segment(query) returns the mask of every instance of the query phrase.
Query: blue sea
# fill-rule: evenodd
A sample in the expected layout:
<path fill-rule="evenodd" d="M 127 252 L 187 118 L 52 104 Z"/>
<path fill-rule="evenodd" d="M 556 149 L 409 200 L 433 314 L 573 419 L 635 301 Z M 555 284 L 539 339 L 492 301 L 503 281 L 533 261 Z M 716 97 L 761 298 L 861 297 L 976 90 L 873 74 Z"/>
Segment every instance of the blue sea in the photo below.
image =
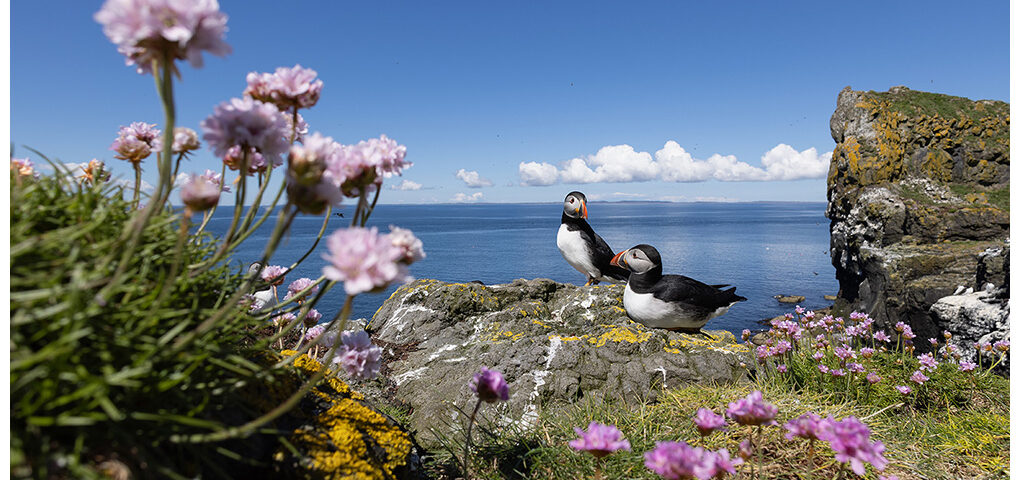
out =
<path fill-rule="evenodd" d="M 616 252 L 646 242 L 660 250 L 666 274 L 682 274 L 710 284 L 730 284 L 737 287 L 736 293 L 749 299 L 734 306 L 728 313 L 709 322 L 707 329 L 726 329 L 739 336 L 741 329 L 758 327 L 758 321 L 792 311 L 793 306 L 779 303 L 772 296 L 779 294 L 805 295 L 804 308 L 815 309 L 830 305 L 822 296 L 836 293 L 838 287 L 829 257 L 829 235 L 824 203 L 604 203 L 589 203 L 589 222 Z M 507 283 L 519 278 L 544 278 L 583 286 L 586 278 L 567 264 L 555 245 L 562 203 L 541 204 L 492 204 L 378 205 L 368 224 L 387 232 L 389 224 L 409 229 L 423 242 L 427 258 L 410 266 L 412 276 L 452 282 L 480 281 L 489 284 Z M 308 250 L 321 226 L 323 217 L 299 215 L 269 263 L 288 266 Z M 232 261 L 239 268 L 259 259 L 275 221 L 274 215 L 235 252 Z M 300 277 L 318 278 L 325 263 L 321 256 L 326 252 L 324 239 L 316 249 L 295 271 L 287 275 L 285 285 Z M 397 286 L 380 294 L 362 294 L 355 298 L 352 318 L 370 318 Z M 321 298 L 318 308 L 327 320 L 337 313 L 345 296 L 340 285 Z M 220 234 L 230 225 L 231 207 L 218 209 L 207 229 Z M 347 218 L 333 217 L 326 233 L 348 226 L 353 206 L 340 208 Z"/>

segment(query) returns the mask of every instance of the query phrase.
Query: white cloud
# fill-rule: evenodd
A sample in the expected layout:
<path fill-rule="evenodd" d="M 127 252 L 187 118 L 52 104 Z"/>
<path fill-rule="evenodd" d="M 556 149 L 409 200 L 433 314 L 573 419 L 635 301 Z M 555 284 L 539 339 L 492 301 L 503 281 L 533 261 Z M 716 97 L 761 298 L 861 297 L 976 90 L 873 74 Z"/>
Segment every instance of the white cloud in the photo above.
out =
<path fill-rule="evenodd" d="M 481 177 L 477 171 L 468 171 L 465 169 L 460 169 L 456 174 L 456 178 L 457 178 L 465 182 L 466 186 L 470 188 L 478 188 L 492 186 L 493 184 L 491 180 Z"/>
<path fill-rule="evenodd" d="M 405 179 L 400 183 L 389 187 L 393 190 L 410 191 L 420 190 L 422 189 L 422 185 L 416 182 Z"/>
<path fill-rule="evenodd" d="M 556 166 L 547 163 L 527 162 L 523 162 L 519 164 L 519 174 L 524 185 L 538 186 L 551 185 L 555 183 L 559 174 Z"/>
<path fill-rule="evenodd" d="M 476 192 L 470 195 L 463 193 L 457 193 L 452 200 L 453 202 L 458 203 L 467 203 L 476 202 L 480 201 L 483 197 L 482 192 Z"/>
<path fill-rule="evenodd" d="M 675 141 L 670 140 L 653 155 L 647 152 L 637 152 L 630 145 L 603 146 L 595 155 L 567 160 L 558 168 L 553 164 L 532 162 L 520 163 L 519 170 L 523 185 L 550 185 L 559 181 L 563 183 L 619 183 L 653 181 L 682 182 L 700 182 L 709 180 L 728 181 L 772 181 L 811 178 L 825 178 L 832 152 L 819 155 L 814 147 L 800 152 L 785 144 L 780 144 L 764 154 L 761 160 L 763 168 L 739 161 L 735 156 L 714 154 L 704 161 L 696 159 Z"/>
<path fill-rule="evenodd" d="M 829 168 L 832 151 L 818 155 L 816 148 L 810 148 L 801 152 L 786 144 L 779 144 L 762 156 L 761 162 L 766 169 L 771 180 L 790 180 L 806 178 L 825 178 Z"/>

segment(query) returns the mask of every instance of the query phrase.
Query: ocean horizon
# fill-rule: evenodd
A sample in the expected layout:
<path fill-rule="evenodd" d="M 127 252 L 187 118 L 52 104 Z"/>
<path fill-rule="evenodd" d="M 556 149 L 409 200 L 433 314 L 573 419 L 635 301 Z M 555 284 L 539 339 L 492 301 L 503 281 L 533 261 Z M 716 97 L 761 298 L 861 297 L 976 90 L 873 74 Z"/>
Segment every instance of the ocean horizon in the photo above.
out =
<path fill-rule="evenodd" d="M 661 252 L 665 274 L 682 274 L 710 284 L 726 283 L 737 287 L 736 293 L 749 299 L 734 306 L 728 313 L 709 322 L 705 328 L 728 330 L 739 336 L 743 328 L 759 329 L 761 320 L 791 312 L 796 305 L 782 304 L 772 297 L 780 294 L 805 296 L 802 307 L 815 310 L 832 304 L 822 296 L 836 293 L 838 286 L 829 258 L 829 224 L 824 215 L 826 202 L 785 202 L 781 201 L 721 202 L 594 201 L 589 203 L 589 222 L 616 252 L 644 242 L 653 245 Z M 586 278 L 567 264 L 556 247 L 556 233 L 560 224 L 561 202 L 509 203 L 379 204 L 367 225 L 387 232 L 390 225 L 410 229 L 423 242 L 426 258 L 410 267 L 411 275 L 419 279 L 427 278 L 450 282 L 481 282 L 488 285 L 509 283 L 517 279 L 548 278 L 558 282 L 583 285 Z M 269 263 L 288 266 L 307 251 L 322 225 L 323 216 L 298 215 Z M 260 257 L 275 221 L 275 212 L 230 258 L 234 268 L 243 268 Z M 287 276 L 283 288 L 298 277 L 318 278 L 325 264 L 326 242 L 322 240 L 306 260 Z M 392 286 L 378 294 L 362 294 L 355 298 L 351 317 L 369 319 L 398 286 Z M 344 301 L 343 285 L 337 285 L 317 305 L 325 320 L 333 318 Z M 206 229 L 220 235 L 228 226 L 233 208 L 219 208 Z M 325 235 L 349 225 L 349 219 L 333 215 Z M 353 212 L 354 204 L 334 209 L 334 213 Z"/>

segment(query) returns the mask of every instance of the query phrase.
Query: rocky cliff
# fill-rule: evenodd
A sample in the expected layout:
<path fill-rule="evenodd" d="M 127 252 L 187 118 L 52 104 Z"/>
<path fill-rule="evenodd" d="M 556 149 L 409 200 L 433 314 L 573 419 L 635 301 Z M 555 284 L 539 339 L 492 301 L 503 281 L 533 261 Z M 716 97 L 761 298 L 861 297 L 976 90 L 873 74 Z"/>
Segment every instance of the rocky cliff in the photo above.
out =
<path fill-rule="evenodd" d="M 868 312 L 885 328 L 900 321 L 910 324 L 919 338 L 918 349 L 926 348 L 925 340 L 947 330 L 957 335 L 958 344 L 982 340 L 996 340 L 1008 336 L 1009 188 L 1009 104 L 997 101 L 980 101 L 895 87 L 886 92 L 861 92 L 846 88 L 839 93 L 836 109 L 829 123 L 835 144 L 828 177 L 828 217 L 831 221 L 831 254 L 840 288 L 837 307 Z M 972 319 L 946 312 L 961 311 L 947 308 L 931 309 L 939 300 L 967 290 L 992 292 L 981 296 L 982 301 L 995 307 L 994 319 Z M 988 325 L 977 332 L 972 326 L 975 322 Z"/>
<path fill-rule="evenodd" d="M 424 279 L 399 288 L 381 307 L 369 325 L 376 342 L 386 346 L 385 386 L 382 393 L 388 402 L 410 406 L 410 425 L 424 445 L 434 441 L 433 429 L 449 432 L 449 423 L 463 423 L 467 418 L 455 409 L 470 411 L 475 401 L 468 382 L 482 365 L 503 372 L 510 386 L 511 400 L 485 411 L 488 420 L 498 425 L 526 426 L 537 420 L 539 410 L 567 405 L 582 398 L 619 399 L 635 402 L 654 400 L 662 389 L 698 382 L 733 382 L 745 377 L 747 371 L 740 363 L 753 364 L 749 349 L 728 332 L 707 330 L 708 335 L 689 335 L 644 327 L 628 319 L 622 306 L 623 285 L 580 287 L 537 278 L 502 285 L 454 284 Z"/>

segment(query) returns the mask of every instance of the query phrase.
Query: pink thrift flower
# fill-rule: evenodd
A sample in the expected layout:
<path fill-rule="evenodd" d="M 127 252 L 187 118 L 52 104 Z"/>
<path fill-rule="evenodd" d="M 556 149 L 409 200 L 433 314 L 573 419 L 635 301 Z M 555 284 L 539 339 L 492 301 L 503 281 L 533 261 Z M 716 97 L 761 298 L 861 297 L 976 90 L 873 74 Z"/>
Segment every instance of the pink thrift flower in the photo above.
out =
<path fill-rule="evenodd" d="M 938 345 L 938 340 L 935 338 L 928 338 L 929 342 L 933 347 L 937 347 Z"/>
<path fill-rule="evenodd" d="M 127 65 L 136 65 L 138 73 L 152 73 L 152 60 L 162 61 L 165 55 L 172 60 L 187 59 L 194 68 L 203 67 L 202 50 L 218 56 L 224 56 L 232 50 L 223 40 L 226 30 L 227 16 L 219 11 L 217 0 L 107 0 L 94 16 L 95 20 L 102 25 L 104 34 L 118 47 L 118 51 L 125 56 Z"/>
<path fill-rule="evenodd" d="M 761 391 L 754 391 L 745 398 L 729 403 L 726 415 L 742 425 L 755 425 L 772 424 L 777 413 L 778 409 L 774 406 L 763 401 Z"/>
<path fill-rule="evenodd" d="M 667 442 L 657 442 L 654 449 L 644 454 L 645 466 L 665 479 L 672 480 L 699 478 L 709 478 L 711 477 L 698 475 L 703 467 L 704 448 L 694 448 L 683 442 L 665 441 Z"/>
<path fill-rule="evenodd" d="M 253 148 L 274 165 L 282 163 L 281 154 L 286 153 L 290 144 L 285 140 L 287 125 L 285 117 L 274 105 L 246 98 L 241 99 L 232 99 L 215 107 L 213 114 L 201 122 L 203 138 L 213 150 L 216 155 L 222 158 L 227 156 L 228 150 L 236 146 L 243 148 Z"/>
<path fill-rule="evenodd" d="M 243 162 L 247 161 L 247 168 L 245 172 L 248 175 L 265 172 L 269 166 L 264 156 L 253 147 L 247 149 L 248 156 L 246 160 L 243 156 L 243 149 L 239 146 L 235 146 L 228 149 L 222 160 L 225 165 L 230 169 L 236 171 L 240 169 Z M 273 168 L 277 167 L 282 164 L 282 160 L 275 160 L 272 165 Z"/>
<path fill-rule="evenodd" d="M 875 349 L 868 347 L 862 347 L 860 350 L 861 356 L 865 358 L 871 358 L 875 352 Z"/>
<path fill-rule="evenodd" d="M 204 173 L 199 177 L 209 182 L 218 185 L 223 192 L 230 192 L 230 187 L 223 184 L 222 177 L 220 173 L 213 172 L 212 170 L 206 169 Z"/>
<path fill-rule="evenodd" d="M 830 375 L 834 377 L 841 377 L 845 376 L 845 372 L 841 369 L 834 369 L 830 371 Z"/>
<path fill-rule="evenodd" d="M 850 463 L 852 469 L 857 475 L 865 476 L 865 464 L 870 464 L 876 469 L 880 471 L 884 469 L 888 462 L 882 455 L 885 449 L 884 445 L 880 441 L 870 442 L 870 429 L 855 417 L 851 416 L 837 422 L 830 416 L 827 422 L 828 426 L 822 433 L 821 439 L 829 442 L 830 446 L 835 453 L 835 460 L 844 463 Z"/>
<path fill-rule="evenodd" d="M 821 373 L 826 374 L 824 373 L 829 373 L 830 370 L 829 367 L 823 364 L 818 364 L 818 369 Z"/>
<path fill-rule="evenodd" d="M 191 174 L 180 189 L 180 197 L 182 202 L 193 212 L 200 212 L 210 209 L 218 203 L 221 192 L 221 185 L 203 176 Z"/>
<path fill-rule="evenodd" d="M 920 385 L 930 379 L 923 374 L 919 369 L 911 375 L 910 380 Z"/>
<path fill-rule="evenodd" d="M 266 267 L 262 270 L 261 277 L 263 281 L 270 282 L 274 285 L 282 285 L 284 280 L 284 276 L 287 272 L 289 270 L 285 267 L 275 265 L 271 265 Z"/>
<path fill-rule="evenodd" d="M 850 346 L 846 344 L 834 348 L 834 353 L 836 357 L 845 362 L 846 360 L 856 358 L 856 355 Z"/>
<path fill-rule="evenodd" d="M 878 375 L 874 372 L 869 372 L 867 376 L 866 375 L 866 380 L 871 384 L 875 384 L 881 381 L 882 377 Z"/>
<path fill-rule="evenodd" d="M 404 252 L 392 245 L 392 240 L 385 235 L 379 235 L 375 226 L 369 229 L 356 227 L 336 231 L 327 238 L 327 247 L 329 254 L 322 257 L 330 263 L 322 269 L 324 276 L 331 280 L 344 282 L 344 287 L 348 295 L 352 295 L 382 289 L 394 282 L 404 282 L 410 279 L 406 271 L 406 265 L 399 262 Z"/>
<path fill-rule="evenodd" d="M 470 382 L 470 388 L 477 395 L 480 400 L 490 403 L 494 403 L 497 401 L 505 401 L 509 400 L 509 388 L 502 374 L 495 370 L 491 370 L 483 366 L 479 372 L 474 375 Z"/>
<path fill-rule="evenodd" d="M 339 155 L 343 147 L 332 139 L 317 132 L 304 139 L 302 144 L 296 144 L 290 147 L 287 172 L 287 191 L 290 199 L 303 213 L 320 214 L 329 206 L 339 205 L 344 197 L 340 188 L 344 178 L 336 176 L 338 172 L 335 168 L 331 170 L 330 166 L 339 162 Z"/>
<path fill-rule="evenodd" d="M 918 357 L 919 362 L 921 371 L 935 371 L 939 364 L 931 353 L 925 353 Z"/>
<path fill-rule="evenodd" d="M 908 386 L 895 386 L 895 389 L 900 393 L 904 395 L 909 395 L 912 391 L 912 389 Z"/>
<path fill-rule="evenodd" d="M 972 371 L 977 367 L 976 363 L 964 361 L 960 363 L 958 369 L 962 372 Z"/>
<path fill-rule="evenodd" d="M 825 355 L 823 351 L 816 351 L 812 356 L 813 359 L 817 361 L 821 361 L 824 357 Z"/>
<path fill-rule="evenodd" d="M 995 349 L 1001 352 L 1005 352 L 1009 350 L 1010 343 L 1009 340 L 1001 340 L 999 341 L 994 343 L 993 345 Z"/>
<path fill-rule="evenodd" d="M 110 149 L 116 152 L 115 158 L 126 160 L 136 164 L 151 155 L 153 151 L 158 151 L 163 147 L 160 138 L 161 131 L 156 128 L 156 124 L 147 124 L 143 122 L 134 122 L 128 126 L 120 128 L 117 139 L 111 144 Z"/>
<path fill-rule="evenodd" d="M 408 265 L 417 261 L 424 259 L 426 255 L 423 249 L 423 245 L 420 239 L 416 238 L 410 230 L 390 225 L 390 232 L 387 236 L 395 247 L 399 249 L 402 253 L 399 261 Z"/>
<path fill-rule="evenodd" d="M 108 180 L 110 177 L 110 173 L 106 171 L 104 162 L 97 159 L 92 159 L 85 165 L 81 166 L 82 173 L 76 177 L 81 181 L 91 184 Z"/>
<path fill-rule="evenodd" d="M 873 334 L 873 338 L 878 341 L 884 342 L 888 342 L 890 341 L 890 337 L 883 331 L 878 331 Z"/>
<path fill-rule="evenodd" d="M 183 127 L 174 127 L 174 140 L 172 146 L 172 152 L 176 154 L 186 153 L 200 149 L 200 144 L 197 132 L 191 128 Z"/>
<path fill-rule="evenodd" d="M 316 326 L 322 317 L 322 313 L 313 308 L 312 308 L 307 311 L 303 320 L 306 326 Z"/>
<path fill-rule="evenodd" d="M 356 332 L 344 331 L 341 335 L 342 344 L 333 360 L 333 364 L 339 364 L 350 376 L 360 379 L 371 379 L 376 377 L 381 367 L 381 360 L 382 348 L 373 345 L 369 336 L 363 329 Z"/>
<path fill-rule="evenodd" d="M 706 470 L 705 474 L 711 474 L 705 478 L 719 478 L 723 471 L 731 475 L 736 475 L 735 466 L 743 464 L 742 458 L 731 458 L 728 450 L 724 448 L 716 452 L 706 452 L 706 458 L 711 454 L 714 465 Z"/>
<path fill-rule="evenodd" d="M 751 334 L 750 330 L 748 329 L 743 329 L 741 335 L 742 340 L 746 341 L 750 338 Z"/>
<path fill-rule="evenodd" d="M 797 314 L 803 314 L 805 313 L 805 309 L 798 305 L 798 306 L 795 307 L 795 310 Z"/>
<path fill-rule="evenodd" d="M 697 429 L 702 436 L 707 436 L 716 430 L 725 429 L 726 423 L 725 419 L 721 416 L 706 408 L 700 408 L 696 413 L 694 420 L 695 425 Z"/>
<path fill-rule="evenodd" d="M 861 373 L 865 371 L 865 367 L 862 364 L 854 362 L 850 362 L 846 366 L 849 371 L 853 373 Z"/>
<path fill-rule="evenodd" d="M 787 373 L 788 369 L 787 365 L 785 364 L 781 364 L 777 365 L 777 371 L 780 373 Z"/>
<path fill-rule="evenodd" d="M 813 413 L 807 413 L 788 422 L 782 426 L 788 431 L 785 435 L 786 440 L 792 440 L 795 436 L 809 440 L 822 438 L 824 430 L 828 427 L 828 422 L 822 419 L 817 415 Z"/>
<path fill-rule="evenodd" d="M 310 342 L 316 339 L 325 332 L 326 325 L 320 324 L 312 327 L 307 330 L 304 337 L 305 341 Z"/>
<path fill-rule="evenodd" d="M 630 442 L 622 438 L 622 433 L 615 426 L 609 425 L 604 425 L 593 421 L 589 425 L 587 431 L 582 430 L 576 427 L 573 429 L 581 438 L 568 442 L 568 445 L 578 451 L 587 451 L 597 458 L 601 458 L 614 452 L 620 450 L 630 450 Z"/>
<path fill-rule="evenodd" d="M 289 112 L 295 108 L 308 108 L 316 104 L 321 94 L 323 82 L 316 79 L 317 74 L 315 70 L 304 68 L 299 65 L 292 67 L 278 67 L 274 74 L 250 72 L 247 76 L 248 85 L 243 94 L 258 100 L 274 104 L 282 111 Z"/>
<path fill-rule="evenodd" d="M 313 288 L 304 295 L 311 295 L 317 293 L 319 289 L 319 285 L 314 285 L 314 281 L 312 279 L 305 277 L 292 281 L 288 288 L 288 292 L 285 298 L 285 300 L 292 298 L 309 287 Z"/>

